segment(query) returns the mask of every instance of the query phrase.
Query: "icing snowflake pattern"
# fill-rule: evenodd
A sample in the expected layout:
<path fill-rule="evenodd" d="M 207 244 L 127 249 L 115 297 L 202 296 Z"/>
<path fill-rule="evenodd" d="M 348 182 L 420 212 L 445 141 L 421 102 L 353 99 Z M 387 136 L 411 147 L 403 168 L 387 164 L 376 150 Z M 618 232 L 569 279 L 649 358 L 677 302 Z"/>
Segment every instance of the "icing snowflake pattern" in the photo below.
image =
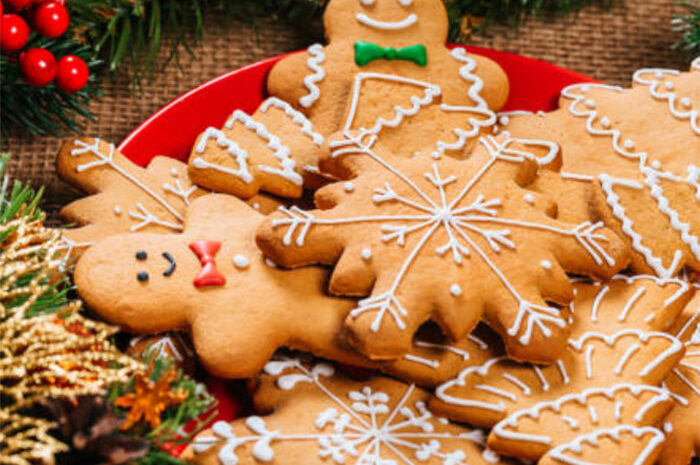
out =
<path fill-rule="evenodd" d="M 573 237 L 599 266 L 613 266 L 615 261 L 600 244 L 609 238 L 599 232 L 602 223 L 584 222 L 570 229 L 501 216 L 502 199 L 478 194 L 467 203 L 468 194 L 473 193 L 491 167 L 500 162 L 522 163 L 534 156 L 515 147 L 516 142 L 528 146 L 532 141 L 508 138 L 501 140 L 489 136 L 479 140 L 489 154 L 485 162 L 471 178 L 462 179 L 456 174 L 446 174 L 441 169 L 440 161 L 432 161 L 432 169 L 423 175 L 435 190 L 428 192 L 372 149 L 376 136 L 368 133 L 353 134 L 346 131 L 343 140 L 331 142 L 332 157 L 358 153 L 366 155 L 392 174 L 396 183 L 417 196 L 415 200 L 398 193 L 392 182 L 386 182 L 374 190 L 372 200 L 376 206 L 395 205 L 412 210 L 411 214 L 385 214 L 332 219 L 324 219 L 295 207 L 280 209 L 284 216 L 271 221 L 272 228 L 287 228 L 282 239 L 283 246 L 303 246 L 308 232 L 316 225 L 339 225 L 370 222 L 378 223 L 382 242 L 403 247 L 410 236 L 417 235 L 419 239 L 408 254 L 389 288 L 379 294 L 359 301 L 351 316 L 356 317 L 366 313 L 376 313 L 370 328 L 375 333 L 389 317 L 400 330 L 406 329 L 404 318 L 409 312 L 397 296 L 397 292 L 420 254 L 437 231 L 442 230 L 448 238 L 447 242 L 438 245 L 433 252 L 439 256 L 449 258 L 457 267 L 476 255 L 505 287 L 517 304 L 518 312 L 507 334 L 513 338 L 518 335 L 520 344 L 527 346 L 536 328 L 547 338 L 553 333 L 548 325 L 564 328 L 566 323 L 557 309 L 528 301 L 489 256 L 486 251 L 498 254 L 502 249 L 515 249 L 517 245 L 511 237 L 511 228 L 520 228 Z M 547 158 L 557 149 L 556 144 L 545 144 Z M 448 199 L 447 186 L 459 192 Z M 482 238 L 487 245 L 479 244 L 475 238 Z"/>
<path fill-rule="evenodd" d="M 397 404 L 392 409 L 390 395 L 366 385 L 359 390 L 347 392 L 347 398 L 333 392 L 323 380 L 334 375 L 334 369 L 330 364 L 320 363 L 308 368 L 296 359 L 269 362 L 265 369 L 266 374 L 277 376 L 277 388 L 288 391 L 294 389 L 298 383 L 310 383 L 331 400 L 334 406 L 326 408 L 317 414 L 312 428 L 316 431 L 305 434 L 286 434 L 282 431 L 269 429 L 264 418 L 252 415 L 245 422 L 249 435 L 236 435 L 231 425 L 225 422 L 216 422 L 212 428 L 213 435 L 201 435 L 195 440 L 194 453 L 201 453 L 223 443 L 217 454 L 221 465 L 236 465 L 240 459 L 238 455 L 243 445 L 252 444 L 251 455 L 258 462 L 269 462 L 276 458 L 275 444 L 286 441 L 305 441 L 317 443 L 319 457 L 335 464 L 353 463 L 357 465 L 396 465 L 437 460 L 443 465 L 464 465 L 468 464 L 466 450 L 446 448 L 440 442 L 446 440 L 464 440 L 483 445 L 484 433 L 478 430 L 462 433 L 436 431 L 436 426 L 448 421 L 432 416 L 423 402 L 418 401 L 410 405 L 408 401 L 415 389 L 414 385 L 408 385 Z M 484 459 L 491 462 L 498 460 L 489 449 L 483 451 Z"/>

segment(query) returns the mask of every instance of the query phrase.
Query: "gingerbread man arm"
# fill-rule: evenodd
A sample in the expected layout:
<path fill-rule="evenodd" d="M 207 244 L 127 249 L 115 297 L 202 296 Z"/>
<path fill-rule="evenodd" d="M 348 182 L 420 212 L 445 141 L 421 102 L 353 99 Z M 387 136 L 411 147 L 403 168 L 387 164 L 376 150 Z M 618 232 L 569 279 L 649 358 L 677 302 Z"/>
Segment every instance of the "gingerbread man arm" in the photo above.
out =
<path fill-rule="evenodd" d="M 299 104 L 300 99 L 310 94 L 310 89 L 305 85 L 304 80 L 311 72 L 306 63 L 312 58 L 308 51 L 303 52 L 296 53 L 284 58 L 274 65 L 268 76 L 267 83 L 267 88 L 270 95 L 278 97 L 292 104 L 300 110 L 304 111 L 307 108 Z"/>

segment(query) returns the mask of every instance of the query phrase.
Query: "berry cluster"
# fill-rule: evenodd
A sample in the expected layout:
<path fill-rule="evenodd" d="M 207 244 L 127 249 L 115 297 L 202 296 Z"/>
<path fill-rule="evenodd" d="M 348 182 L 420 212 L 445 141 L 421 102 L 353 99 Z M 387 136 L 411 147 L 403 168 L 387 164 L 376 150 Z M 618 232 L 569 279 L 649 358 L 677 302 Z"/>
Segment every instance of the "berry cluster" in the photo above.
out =
<path fill-rule="evenodd" d="M 57 38 L 64 34 L 68 28 L 70 19 L 64 0 L 4 0 L 5 4 L 14 11 L 5 14 L 5 5 L 0 1 L 0 47 L 3 53 L 12 56 L 18 55 L 18 60 L 21 73 L 25 81 L 32 86 L 42 87 L 54 82 L 57 88 L 66 92 L 77 92 L 85 86 L 89 77 L 88 67 L 82 59 L 74 55 L 66 55 L 57 60 L 49 50 L 40 47 L 26 48 L 31 32 L 28 22 L 32 25 L 34 32 L 42 37 Z"/>

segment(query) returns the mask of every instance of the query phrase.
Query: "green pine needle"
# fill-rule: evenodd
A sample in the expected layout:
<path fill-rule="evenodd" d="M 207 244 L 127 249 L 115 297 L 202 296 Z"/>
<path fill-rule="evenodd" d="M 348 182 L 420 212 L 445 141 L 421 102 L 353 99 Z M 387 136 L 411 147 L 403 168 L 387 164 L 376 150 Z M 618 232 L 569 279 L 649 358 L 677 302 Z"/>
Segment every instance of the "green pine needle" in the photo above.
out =
<path fill-rule="evenodd" d="M 672 30 L 680 35 L 678 41 L 674 44 L 673 48 L 685 51 L 692 55 L 697 55 L 700 51 L 700 0 L 678 2 L 682 6 L 687 10 L 683 15 L 676 16 L 672 21 Z"/>
<path fill-rule="evenodd" d="M 67 55 L 77 55 L 85 61 L 91 73 L 87 86 L 74 94 L 61 91 L 52 83 L 45 87 L 33 87 L 26 82 L 21 75 L 17 56 L 0 55 L 0 134 L 3 139 L 11 132 L 27 133 L 33 135 L 55 135 L 78 128 L 77 119 L 94 117 L 89 110 L 89 100 L 98 93 L 95 84 L 97 79 L 95 75 L 100 60 L 93 59 L 91 47 L 77 44 L 71 40 L 43 38 L 33 35 L 26 48 L 39 47 L 47 48 L 58 58 Z"/>

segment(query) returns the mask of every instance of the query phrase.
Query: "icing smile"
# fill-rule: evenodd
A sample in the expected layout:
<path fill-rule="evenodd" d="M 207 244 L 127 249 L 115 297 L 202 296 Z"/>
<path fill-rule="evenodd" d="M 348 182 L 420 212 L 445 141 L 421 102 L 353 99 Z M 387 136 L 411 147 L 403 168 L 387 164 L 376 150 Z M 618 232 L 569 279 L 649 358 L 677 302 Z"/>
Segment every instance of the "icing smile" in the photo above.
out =
<path fill-rule="evenodd" d="M 166 277 L 170 276 L 175 270 L 176 266 L 176 262 L 170 253 L 166 252 L 163 252 L 162 255 L 169 263 L 169 267 L 161 274 Z"/>
<path fill-rule="evenodd" d="M 413 25 L 417 22 L 417 15 L 412 13 L 400 21 L 384 21 L 376 20 L 363 13 L 358 13 L 356 16 L 356 20 L 363 25 L 376 29 L 389 30 L 399 30 L 407 28 Z"/>

